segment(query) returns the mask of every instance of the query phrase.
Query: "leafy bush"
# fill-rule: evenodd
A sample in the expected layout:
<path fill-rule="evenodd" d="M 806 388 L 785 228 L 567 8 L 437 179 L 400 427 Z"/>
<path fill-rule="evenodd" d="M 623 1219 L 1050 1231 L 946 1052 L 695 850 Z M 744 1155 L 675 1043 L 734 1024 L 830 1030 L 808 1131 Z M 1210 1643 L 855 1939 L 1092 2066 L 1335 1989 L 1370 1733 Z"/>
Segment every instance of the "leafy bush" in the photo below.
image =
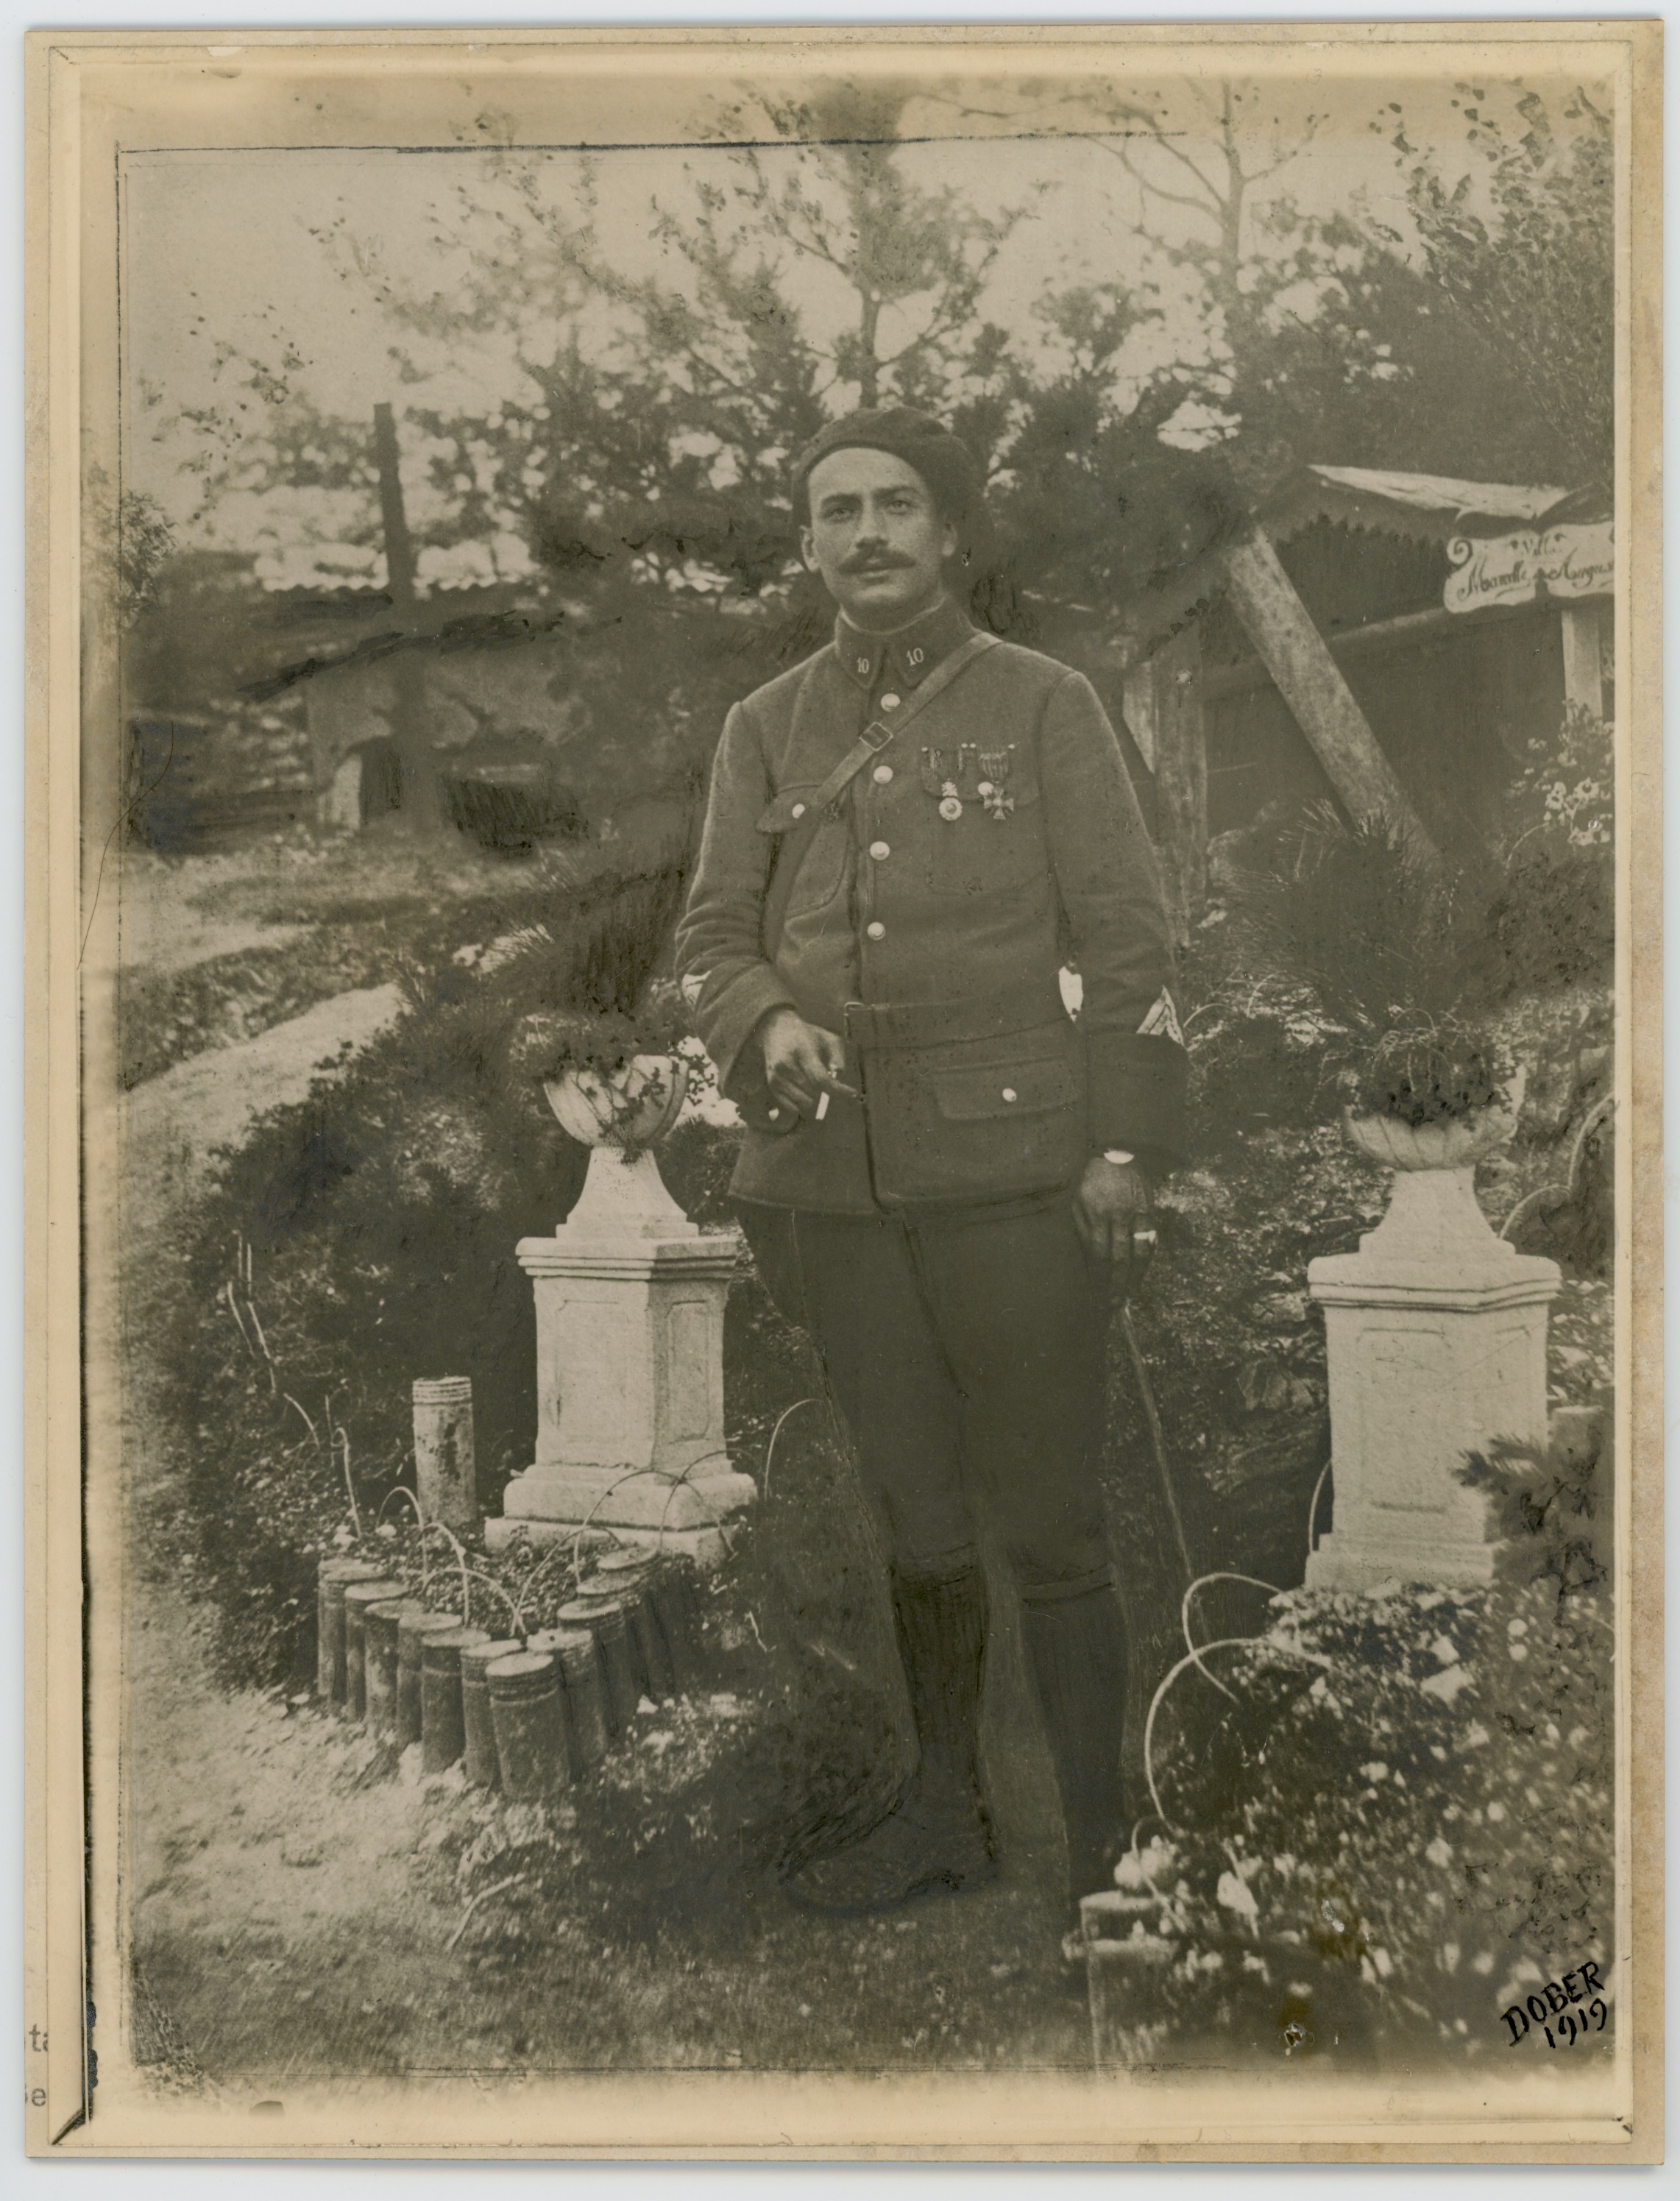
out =
<path fill-rule="evenodd" d="M 1475 2058 L 1510 2046 L 1499 2014 L 1528 1989 L 1591 1959 L 1607 1973 L 1613 1941 L 1613 1702 L 1606 1576 L 1610 1475 L 1605 1420 L 1579 1416 L 1544 1460 L 1503 1453 L 1473 1470 L 1503 1498 L 1511 1539 L 1491 1588 L 1449 1592 L 1392 1584 L 1371 1594 L 1298 1590 L 1274 1598 L 1262 1636 L 1204 1652 L 1206 1680 L 1189 1663 L 1160 1701 L 1152 1775 L 1168 1828 L 1124 1875 L 1159 1896 L 1154 1926 L 1175 1945 L 1151 2022 L 1219 2038 L 1242 2033 L 1242 1983 L 1249 1956 L 1266 1970 L 1275 2014 L 1279 1969 L 1303 1974 L 1307 2003 L 1393 2063 L 1443 2053 Z"/>
<path fill-rule="evenodd" d="M 1393 1113 L 1414 1124 L 1465 1117 L 1507 1097 L 1513 1065 L 1492 1024 L 1492 962 L 1483 907 L 1471 881 L 1426 859 L 1408 831 L 1379 815 L 1345 823 L 1330 804 L 1319 804 L 1272 837 L 1267 860 L 1236 879 L 1233 935 L 1248 969 L 1266 974 L 1252 995 L 1271 998 L 1272 1014 L 1312 1024 L 1322 1058 L 1319 1082 L 1363 1112 Z"/>

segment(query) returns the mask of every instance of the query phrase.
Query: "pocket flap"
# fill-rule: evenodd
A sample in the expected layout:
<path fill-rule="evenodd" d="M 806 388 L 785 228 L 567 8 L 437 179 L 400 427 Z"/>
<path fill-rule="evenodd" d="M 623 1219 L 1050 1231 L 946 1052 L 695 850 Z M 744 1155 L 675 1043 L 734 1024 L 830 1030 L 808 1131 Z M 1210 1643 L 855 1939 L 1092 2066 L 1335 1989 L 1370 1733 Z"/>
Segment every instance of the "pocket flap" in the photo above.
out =
<path fill-rule="evenodd" d="M 1013 1061 L 942 1069 L 931 1076 L 941 1116 L 951 1121 L 975 1121 L 1042 1112 L 1073 1105 L 1078 1087 L 1073 1065 L 1063 1057 L 1023 1062 Z"/>

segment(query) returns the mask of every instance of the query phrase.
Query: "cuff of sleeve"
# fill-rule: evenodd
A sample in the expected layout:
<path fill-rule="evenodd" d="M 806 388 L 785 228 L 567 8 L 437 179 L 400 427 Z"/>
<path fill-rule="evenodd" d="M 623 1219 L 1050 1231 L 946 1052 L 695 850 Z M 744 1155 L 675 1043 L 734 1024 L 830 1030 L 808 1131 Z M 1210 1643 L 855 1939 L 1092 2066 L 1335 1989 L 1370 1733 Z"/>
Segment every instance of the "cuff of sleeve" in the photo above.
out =
<path fill-rule="evenodd" d="M 761 961 L 730 974 L 714 992 L 708 981 L 695 1007 L 695 1020 L 699 1034 L 716 1069 L 720 1090 L 731 1098 L 740 1097 L 732 1089 L 740 1082 L 752 1087 L 752 1065 L 739 1059 L 753 1032 L 764 1016 L 773 1008 L 795 1006 L 792 996 L 773 966 Z"/>
<path fill-rule="evenodd" d="M 1184 1048 L 1165 1035 L 1093 1035 L 1089 1042 L 1090 1121 L 1091 1143 L 1096 1151 L 1115 1146 L 1130 1150 L 1163 1170 L 1184 1160 L 1188 1063 Z"/>

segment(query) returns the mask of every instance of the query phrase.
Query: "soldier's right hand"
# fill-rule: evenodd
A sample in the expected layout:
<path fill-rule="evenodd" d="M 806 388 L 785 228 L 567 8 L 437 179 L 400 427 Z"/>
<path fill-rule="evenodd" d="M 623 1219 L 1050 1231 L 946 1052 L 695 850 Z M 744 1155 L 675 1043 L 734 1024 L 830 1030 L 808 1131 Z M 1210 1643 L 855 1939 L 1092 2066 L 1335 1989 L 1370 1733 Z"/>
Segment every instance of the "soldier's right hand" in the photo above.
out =
<path fill-rule="evenodd" d="M 840 1036 L 808 1023 L 790 1007 L 781 1007 L 768 1013 L 759 1031 L 767 1084 L 776 1101 L 791 1106 L 802 1118 L 814 1117 L 824 1092 L 859 1098 L 856 1089 L 844 1080 L 845 1048 Z"/>

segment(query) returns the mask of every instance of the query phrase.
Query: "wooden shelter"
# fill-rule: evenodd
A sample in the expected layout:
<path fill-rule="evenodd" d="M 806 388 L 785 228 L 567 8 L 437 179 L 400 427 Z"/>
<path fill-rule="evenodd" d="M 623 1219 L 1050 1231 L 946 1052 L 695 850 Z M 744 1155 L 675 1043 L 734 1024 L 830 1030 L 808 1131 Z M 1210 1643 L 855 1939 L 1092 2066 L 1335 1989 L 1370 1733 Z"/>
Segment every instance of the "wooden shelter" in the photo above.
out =
<path fill-rule="evenodd" d="M 1154 778 L 1158 830 L 1183 930 L 1194 922 L 1206 897 L 1209 840 L 1254 823 L 1261 813 L 1331 795 L 1351 815 L 1380 811 L 1405 821 L 1435 851 L 1464 854 L 1491 831 L 1500 796 L 1532 737 L 1554 732 L 1568 702 L 1609 717 L 1613 545 L 1608 502 L 1596 492 L 1453 480 L 1418 474 L 1316 466 L 1301 469 L 1236 537 L 1195 561 L 1125 625 L 1124 707 L 1128 730 Z"/>

